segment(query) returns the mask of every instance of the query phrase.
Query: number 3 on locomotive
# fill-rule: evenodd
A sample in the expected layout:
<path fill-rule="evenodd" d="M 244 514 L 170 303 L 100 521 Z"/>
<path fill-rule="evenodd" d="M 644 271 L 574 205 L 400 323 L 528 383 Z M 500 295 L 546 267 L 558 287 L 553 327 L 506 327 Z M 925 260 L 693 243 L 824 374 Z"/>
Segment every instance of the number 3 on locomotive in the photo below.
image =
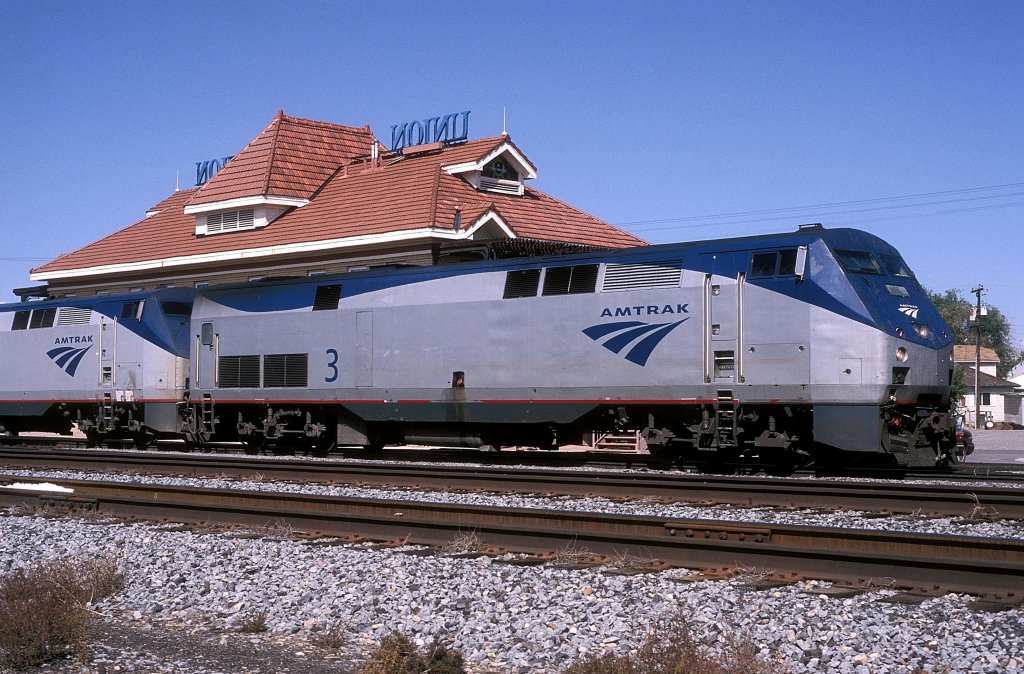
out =
<path fill-rule="evenodd" d="M 339 356 L 337 350 L 333 349 L 327 349 L 326 354 L 329 358 L 327 365 L 331 372 L 331 376 L 325 377 L 325 382 L 331 383 L 337 381 L 339 375 L 338 362 Z"/>

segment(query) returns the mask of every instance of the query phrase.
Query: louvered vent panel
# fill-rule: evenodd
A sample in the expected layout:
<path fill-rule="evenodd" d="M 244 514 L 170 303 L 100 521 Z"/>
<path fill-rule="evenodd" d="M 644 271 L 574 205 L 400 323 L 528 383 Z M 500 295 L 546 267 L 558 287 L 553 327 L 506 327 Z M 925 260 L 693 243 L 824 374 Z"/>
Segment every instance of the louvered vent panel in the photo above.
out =
<path fill-rule="evenodd" d="M 484 177 L 480 177 L 480 185 L 481 189 L 498 193 L 518 195 L 522 193 L 522 186 L 520 182 Z"/>
<path fill-rule="evenodd" d="M 317 286 L 312 311 L 336 310 L 338 308 L 341 292 L 341 285 Z"/>
<path fill-rule="evenodd" d="M 255 227 L 254 217 L 255 209 L 244 209 L 244 210 L 215 213 L 206 215 L 207 234 L 211 234 L 237 230 L 250 229 Z"/>
<path fill-rule="evenodd" d="M 264 387 L 306 387 L 308 382 L 308 354 L 273 354 L 264 356 Z"/>
<path fill-rule="evenodd" d="M 219 377 L 218 386 L 222 388 L 258 388 L 260 383 L 260 357 L 256 355 L 247 355 L 243 356 L 221 356 L 219 360 Z"/>
<path fill-rule="evenodd" d="M 512 298 L 532 297 L 536 296 L 538 291 L 540 278 L 540 269 L 511 270 L 507 274 L 503 297 L 507 299 Z"/>
<path fill-rule="evenodd" d="M 58 326 L 85 324 L 90 322 L 92 312 L 90 308 L 68 307 L 61 307 L 58 312 L 57 321 Z"/>
<path fill-rule="evenodd" d="M 674 261 L 658 264 L 607 264 L 602 290 L 606 292 L 611 291 L 651 288 L 670 288 L 679 287 L 682 273 L 682 261 Z"/>

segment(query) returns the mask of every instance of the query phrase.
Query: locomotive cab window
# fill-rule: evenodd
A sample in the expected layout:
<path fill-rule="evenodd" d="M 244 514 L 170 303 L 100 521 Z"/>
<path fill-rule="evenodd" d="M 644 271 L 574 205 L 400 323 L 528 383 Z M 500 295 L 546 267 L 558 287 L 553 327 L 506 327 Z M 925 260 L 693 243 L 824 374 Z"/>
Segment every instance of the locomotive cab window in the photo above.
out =
<path fill-rule="evenodd" d="M 752 257 L 750 278 L 761 278 L 781 276 L 792 276 L 798 274 L 798 252 L 796 248 L 777 251 L 756 253 Z"/>
<path fill-rule="evenodd" d="M 878 275 L 882 273 L 881 266 L 871 253 L 865 251 L 847 250 L 835 250 L 835 255 L 847 272 L 852 273 L 856 273 Z"/>
<path fill-rule="evenodd" d="M 892 276 L 907 278 L 914 278 L 913 273 L 902 258 L 898 255 L 886 254 L 881 254 L 880 257 L 887 273 Z"/>
<path fill-rule="evenodd" d="M 598 273 L 598 265 L 581 265 L 565 267 L 553 267 L 545 270 L 542 294 L 546 296 L 557 295 L 595 293 Z"/>
<path fill-rule="evenodd" d="M 127 302 L 122 305 L 120 313 L 120 319 L 123 320 L 128 319 L 141 320 L 144 307 L 144 300 L 141 301 Z"/>

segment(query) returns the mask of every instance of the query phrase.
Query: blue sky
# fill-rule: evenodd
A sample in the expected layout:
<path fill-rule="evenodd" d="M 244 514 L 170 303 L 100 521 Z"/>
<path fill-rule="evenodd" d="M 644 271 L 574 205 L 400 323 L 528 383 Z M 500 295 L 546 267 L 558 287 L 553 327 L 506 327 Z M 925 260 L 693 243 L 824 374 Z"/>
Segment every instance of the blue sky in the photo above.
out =
<path fill-rule="evenodd" d="M 893 243 L 932 290 L 988 288 L 985 301 L 1001 309 L 1024 338 L 1024 133 L 1024 39 L 1024 2 L 502 2 L 57 2 L 8 0 L 0 3 L 0 213 L 4 245 L 0 257 L 0 298 L 11 299 L 10 289 L 30 285 L 28 269 L 139 220 L 146 209 L 173 191 L 177 172 L 184 187 L 195 182 L 195 161 L 233 154 L 267 125 L 279 108 L 292 115 L 372 128 L 387 141 L 393 124 L 467 109 L 472 137 L 499 134 L 505 108 L 509 133 L 538 168 L 537 188 L 656 243 L 789 230 L 806 221 L 868 229 Z"/>

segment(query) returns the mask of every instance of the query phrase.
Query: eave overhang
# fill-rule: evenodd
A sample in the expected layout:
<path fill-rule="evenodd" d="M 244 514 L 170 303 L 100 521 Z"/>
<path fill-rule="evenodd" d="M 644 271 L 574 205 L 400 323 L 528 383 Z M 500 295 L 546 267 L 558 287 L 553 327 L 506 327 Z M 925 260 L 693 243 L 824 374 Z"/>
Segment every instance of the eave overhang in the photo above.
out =
<path fill-rule="evenodd" d="M 434 228 L 422 228 L 403 231 L 308 242 L 301 242 L 210 253 L 72 269 L 29 274 L 32 281 L 68 281 L 78 278 L 123 275 L 162 269 L 178 269 L 186 267 L 232 262 L 249 259 L 317 253 L 405 242 L 440 240 L 450 241 L 463 240 L 472 240 L 477 232 L 492 222 L 507 238 L 517 238 L 514 232 L 496 210 L 491 209 L 483 213 L 467 228 L 458 230 Z"/>
<path fill-rule="evenodd" d="M 254 196 L 252 197 L 242 197 L 223 201 L 186 205 L 183 212 L 187 215 L 224 210 L 235 209 L 248 206 L 265 205 L 276 205 L 288 207 L 300 207 L 310 203 L 309 199 L 295 197 L 273 196 Z"/>

